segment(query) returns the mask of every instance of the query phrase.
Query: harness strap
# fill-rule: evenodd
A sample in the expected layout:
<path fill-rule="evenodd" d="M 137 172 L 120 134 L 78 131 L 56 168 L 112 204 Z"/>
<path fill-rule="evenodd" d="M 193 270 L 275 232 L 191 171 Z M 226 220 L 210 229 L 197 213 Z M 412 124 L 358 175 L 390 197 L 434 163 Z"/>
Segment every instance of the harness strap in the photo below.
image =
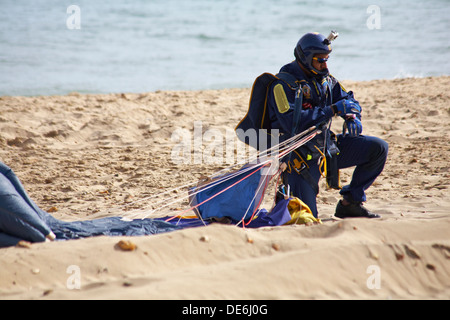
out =
<path fill-rule="evenodd" d="M 296 90 L 294 105 L 294 112 L 291 136 L 295 135 L 299 125 L 301 116 L 303 97 L 302 87 L 294 76 L 286 72 L 282 72 L 276 75 L 288 84 L 291 88 Z M 317 195 L 319 191 L 318 183 L 314 179 L 308 169 L 306 164 L 306 166 L 303 166 L 297 170 L 294 165 L 294 170 L 296 170 L 299 175 L 309 184 Z M 283 174 L 283 183 L 288 185 L 288 176 L 285 174 Z M 288 156 L 287 161 L 288 165 L 291 161 L 292 152 Z M 305 159 L 300 156 L 302 160 L 302 163 L 306 163 Z"/>

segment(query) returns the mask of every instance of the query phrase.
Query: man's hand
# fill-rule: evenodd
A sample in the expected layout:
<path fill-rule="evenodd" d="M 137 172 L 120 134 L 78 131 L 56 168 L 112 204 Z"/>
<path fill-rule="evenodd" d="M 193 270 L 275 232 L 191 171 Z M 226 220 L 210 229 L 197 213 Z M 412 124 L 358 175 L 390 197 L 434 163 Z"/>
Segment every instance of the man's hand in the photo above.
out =
<path fill-rule="evenodd" d="M 351 100 L 342 99 L 334 104 L 332 107 L 335 113 L 345 119 L 346 115 L 348 114 L 352 114 L 359 115 L 361 112 L 361 108 L 358 104 Z"/>
<path fill-rule="evenodd" d="M 345 131 L 348 130 L 349 135 L 353 137 L 355 137 L 359 136 L 362 132 L 362 130 L 363 130 L 361 121 L 356 117 L 350 117 L 345 120 L 343 133 L 345 134 Z"/>

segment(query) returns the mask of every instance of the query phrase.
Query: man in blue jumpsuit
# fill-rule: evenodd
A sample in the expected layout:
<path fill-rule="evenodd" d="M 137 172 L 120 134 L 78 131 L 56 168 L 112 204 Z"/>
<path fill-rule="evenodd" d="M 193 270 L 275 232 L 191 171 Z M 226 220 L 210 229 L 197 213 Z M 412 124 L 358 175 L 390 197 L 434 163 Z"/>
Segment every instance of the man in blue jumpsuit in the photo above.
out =
<path fill-rule="evenodd" d="M 285 81 L 279 80 L 273 82 L 269 89 L 267 102 L 271 128 L 278 129 L 287 136 L 302 132 L 312 126 L 329 122 L 333 116 L 338 115 L 344 119 L 345 132 L 338 134 L 333 144 L 333 134 L 327 125 L 320 135 L 317 135 L 314 139 L 293 152 L 287 160 L 288 165 L 283 177 L 284 183 L 289 185 L 292 196 L 298 197 L 309 206 L 315 217 L 318 215 L 316 203 L 316 197 L 318 193 L 318 182 L 321 176 L 318 163 L 321 156 L 334 153 L 334 159 L 338 169 L 356 166 L 350 184 L 341 188 L 340 193 L 344 198 L 337 203 L 335 215 L 340 218 L 356 217 L 379 218 L 377 214 L 371 212 L 362 205 L 366 198 L 365 191 L 382 172 L 387 158 L 388 146 L 386 142 L 376 137 L 362 135 L 361 108 L 351 91 L 347 92 L 337 80 L 328 73 L 327 61 L 332 50 L 330 36 L 326 39 L 323 35 L 316 33 L 308 33 L 299 40 L 294 51 L 296 59 L 292 62 L 282 67 L 280 72 L 289 74 L 295 77 L 296 83 L 300 85 L 303 96 L 299 123 L 293 122 L 294 110 L 294 104 L 296 92 Z"/>

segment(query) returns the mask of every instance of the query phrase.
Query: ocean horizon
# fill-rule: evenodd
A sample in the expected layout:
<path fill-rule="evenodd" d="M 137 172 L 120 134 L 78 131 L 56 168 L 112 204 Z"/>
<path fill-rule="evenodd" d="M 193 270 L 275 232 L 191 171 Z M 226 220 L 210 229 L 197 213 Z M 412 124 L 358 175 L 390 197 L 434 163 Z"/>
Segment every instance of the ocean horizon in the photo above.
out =
<path fill-rule="evenodd" d="M 294 59 L 293 50 L 299 38 L 307 32 L 318 32 L 327 35 L 332 30 L 339 32 L 339 36 L 333 43 L 333 49 L 328 65 L 331 73 L 340 80 L 365 81 L 369 80 L 450 75 L 448 31 L 450 27 L 450 4 L 449 0 L 413 1 L 398 0 L 382 1 L 343 1 L 339 3 L 329 0 L 318 1 L 220 0 L 158 0 L 148 1 L 140 0 L 82 1 L 72 2 L 51 0 L 23 1 L 3 0 L 0 12 L 0 95 L 60 95 L 72 92 L 93 93 L 147 92 L 161 90 L 195 90 L 251 87 L 255 77 L 264 72 L 277 73 L 282 66 Z"/>

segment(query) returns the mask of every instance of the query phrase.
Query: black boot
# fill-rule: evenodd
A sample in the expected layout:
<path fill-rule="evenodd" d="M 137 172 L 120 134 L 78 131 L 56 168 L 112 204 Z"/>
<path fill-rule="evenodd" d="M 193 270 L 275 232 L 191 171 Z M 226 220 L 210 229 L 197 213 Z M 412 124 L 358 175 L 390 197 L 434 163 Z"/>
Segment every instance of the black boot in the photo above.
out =
<path fill-rule="evenodd" d="M 346 206 L 342 204 L 342 200 L 340 200 L 337 205 L 336 209 L 335 216 L 339 218 L 364 217 L 369 218 L 379 218 L 381 217 L 377 214 L 373 213 L 368 210 L 363 206 L 362 202 L 350 202 L 350 204 Z"/>

